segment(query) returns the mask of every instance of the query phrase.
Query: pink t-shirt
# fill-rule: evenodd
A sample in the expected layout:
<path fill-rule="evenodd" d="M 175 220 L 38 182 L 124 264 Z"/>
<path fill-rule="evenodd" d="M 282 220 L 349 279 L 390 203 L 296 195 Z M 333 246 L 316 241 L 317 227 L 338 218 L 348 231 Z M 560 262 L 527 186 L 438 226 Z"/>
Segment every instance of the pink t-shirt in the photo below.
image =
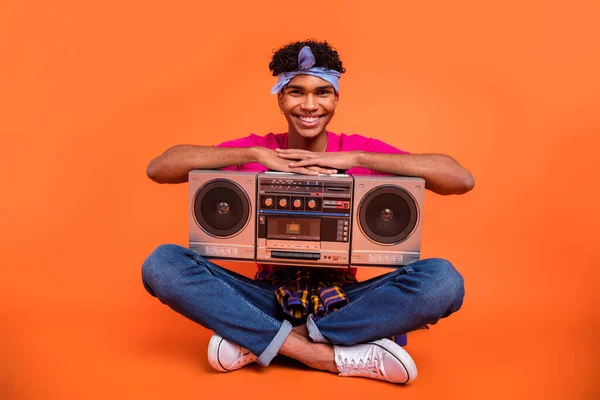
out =
<path fill-rule="evenodd" d="M 328 141 L 326 152 L 351 151 L 362 151 L 378 153 L 405 154 L 410 154 L 396 148 L 379 140 L 362 136 L 357 134 L 347 135 L 343 133 L 338 135 L 332 132 L 327 131 Z M 249 136 L 221 143 L 216 147 L 234 147 L 241 148 L 257 146 L 272 149 L 288 149 L 288 133 L 282 133 L 276 134 L 270 133 L 264 136 L 260 136 L 253 134 Z M 221 168 L 221 170 L 234 171 L 266 171 L 269 169 L 259 163 L 248 163 L 243 165 Z M 344 172 L 347 174 L 362 175 L 391 175 L 361 167 L 353 167 Z M 263 264 L 257 264 L 259 271 L 272 272 L 279 267 L 273 265 Z M 356 268 L 351 268 L 351 273 L 356 274 Z"/>
<path fill-rule="evenodd" d="M 332 132 L 327 131 L 328 142 L 326 152 L 353 151 L 362 151 L 378 153 L 405 154 L 409 154 L 379 140 L 362 136 L 357 134 L 347 135 L 343 133 L 338 135 Z M 272 149 L 280 148 L 283 149 L 288 149 L 288 133 L 282 133 L 276 134 L 270 133 L 264 136 L 260 136 L 253 134 L 249 136 L 221 143 L 216 147 L 236 147 L 241 148 L 257 146 Z M 249 163 L 244 165 L 221 168 L 222 170 L 237 171 L 266 171 L 269 169 L 257 163 Z M 364 175 L 389 175 L 387 174 L 360 167 L 353 167 L 344 172 L 347 174 Z"/>

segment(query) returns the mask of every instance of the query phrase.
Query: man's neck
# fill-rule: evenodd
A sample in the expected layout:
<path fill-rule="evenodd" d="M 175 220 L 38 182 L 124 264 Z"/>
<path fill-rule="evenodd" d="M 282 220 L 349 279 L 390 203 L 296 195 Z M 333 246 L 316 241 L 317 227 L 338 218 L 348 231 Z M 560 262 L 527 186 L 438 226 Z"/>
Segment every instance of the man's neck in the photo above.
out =
<path fill-rule="evenodd" d="M 304 138 L 301 136 L 290 131 L 288 134 L 288 148 L 293 149 L 301 149 L 310 151 L 315 152 L 325 152 L 327 148 L 328 141 L 327 132 L 325 131 L 320 134 L 314 138 L 308 139 Z"/>

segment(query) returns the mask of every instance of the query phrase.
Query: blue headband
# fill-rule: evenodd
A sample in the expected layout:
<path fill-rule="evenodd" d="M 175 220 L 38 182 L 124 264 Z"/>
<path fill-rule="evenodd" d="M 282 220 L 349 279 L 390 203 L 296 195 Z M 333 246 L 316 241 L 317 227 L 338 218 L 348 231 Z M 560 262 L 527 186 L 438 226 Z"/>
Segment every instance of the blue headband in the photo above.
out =
<path fill-rule="evenodd" d="M 315 63 L 315 59 L 310 47 L 305 46 L 299 51 L 298 60 L 299 67 L 297 70 L 290 72 L 285 72 L 278 75 L 278 81 L 276 85 L 272 87 L 271 92 L 273 94 L 277 94 L 296 76 L 302 74 L 315 76 L 324 80 L 332 84 L 336 93 L 339 93 L 339 82 L 340 74 L 338 71 L 326 69 L 325 67 L 313 67 Z"/>

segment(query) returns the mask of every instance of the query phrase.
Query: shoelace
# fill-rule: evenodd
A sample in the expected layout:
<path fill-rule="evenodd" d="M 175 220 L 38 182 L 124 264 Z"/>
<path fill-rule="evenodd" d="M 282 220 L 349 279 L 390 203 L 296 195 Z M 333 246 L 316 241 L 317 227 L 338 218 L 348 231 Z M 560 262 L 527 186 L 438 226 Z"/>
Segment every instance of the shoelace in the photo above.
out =
<path fill-rule="evenodd" d="M 379 357 L 370 358 L 370 357 L 366 359 L 366 363 L 363 359 L 359 359 L 357 363 L 355 359 L 351 359 L 349 363 L 347 358 L 341 359 L 341 356 L 339 359 L 341 366 L 340 375 L 353 376 L 359 375 L 364 376 L 367 374 L 373 378 L 386 380 L 379 366 Z"/>

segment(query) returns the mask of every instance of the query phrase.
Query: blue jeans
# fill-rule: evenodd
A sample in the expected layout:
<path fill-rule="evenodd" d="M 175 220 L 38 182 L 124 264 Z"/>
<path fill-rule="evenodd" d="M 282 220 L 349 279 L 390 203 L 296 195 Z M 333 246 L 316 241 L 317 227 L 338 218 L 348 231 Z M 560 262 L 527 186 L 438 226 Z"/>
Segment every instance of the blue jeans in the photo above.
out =
<path fill-rule="evenodd" d="M 142 268 L 143 283 L 148 292 L 177 312 L 211 330 L 228 340 L 247 348 L 258 356 L 258 363 L 266 367 L 276 355 L 292 329 L 292 325 L 276 299 L 271 284 L 264 281 L 257 281 L 215 265 L 189 249 L 177 245 L 167 244 L 158 247 L 145 261 Z M 389 273 L 366 281 L 342 286 L 349 300 L 347 305 L 317 320 L 309 316 L 306 323 L 310 336 L 314 341 L 345 345 L 350 345 L 402 334 L 436 322 L 461 308 L 464 295 L 463 278 L 449 262 L 442 259 L 425 259 L 399 268 Z"/>

